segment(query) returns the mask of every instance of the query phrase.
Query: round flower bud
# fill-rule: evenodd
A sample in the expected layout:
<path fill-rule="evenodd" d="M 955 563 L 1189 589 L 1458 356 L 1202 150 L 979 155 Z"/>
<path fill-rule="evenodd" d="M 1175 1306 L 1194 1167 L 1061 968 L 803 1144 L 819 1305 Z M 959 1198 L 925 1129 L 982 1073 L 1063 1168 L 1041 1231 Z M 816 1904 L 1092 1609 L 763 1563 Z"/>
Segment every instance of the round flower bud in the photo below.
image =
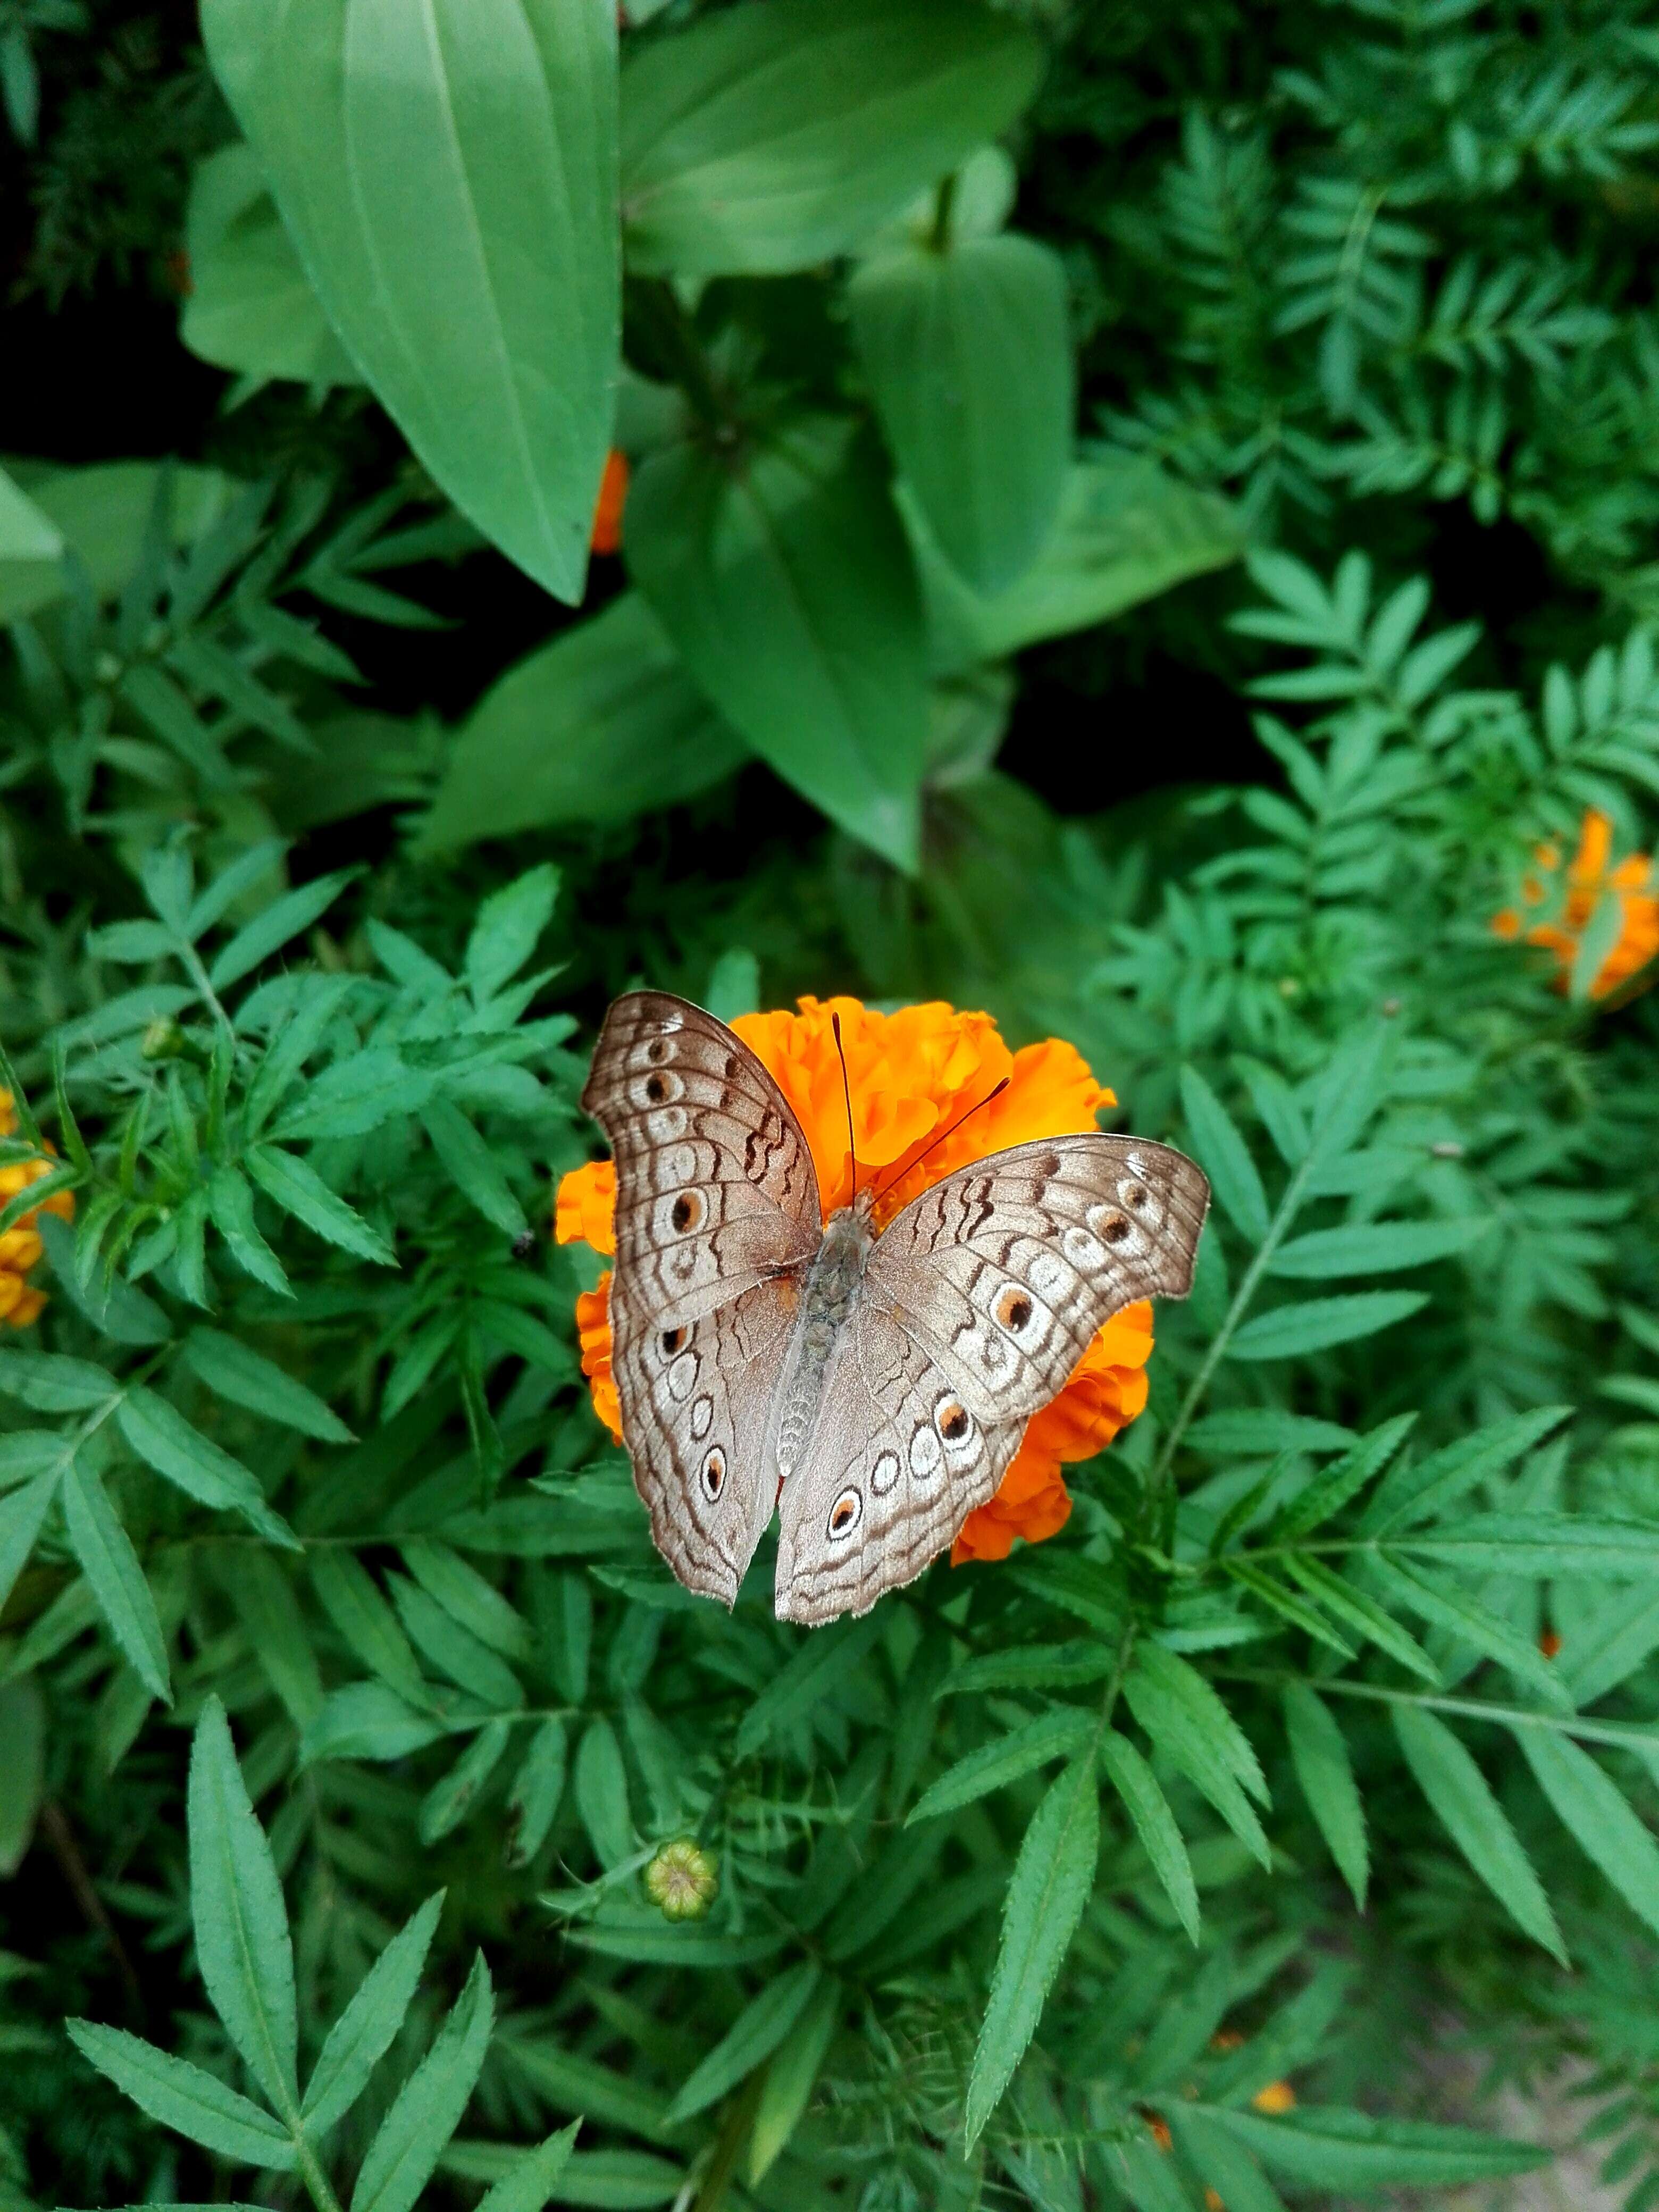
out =
<path fill-rule="evenodd" d="M 163 1018 L 154 1020 L 144 1029 L 140 1045 L 141 1055 L 147 1061 L 158 1061 L 179 1058 L 185 1048 L 187 1042 L 185 1033 L 178 1023 L 171 1018 Z"/>
<path fill-rule="evenodd" d="M 696 1842 L 685 1838 L 662 1845 L 645 1869 L 644 1881 L 647 1893 L 666 1919 L 676 1921 L 702 1917 L 707 1913 L 719 1887 L 715 1863 Z"/>

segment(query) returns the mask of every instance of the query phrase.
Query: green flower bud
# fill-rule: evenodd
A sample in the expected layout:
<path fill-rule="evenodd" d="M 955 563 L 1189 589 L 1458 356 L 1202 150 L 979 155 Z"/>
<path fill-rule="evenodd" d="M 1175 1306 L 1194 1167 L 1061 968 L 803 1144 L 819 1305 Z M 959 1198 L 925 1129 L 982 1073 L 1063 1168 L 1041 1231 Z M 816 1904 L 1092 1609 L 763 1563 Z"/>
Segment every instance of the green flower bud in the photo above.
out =
<path fill-rule="evenodd" d="M 691 1839 L 679 1839 L 661 1846 L 644 1871 L 646 1891 L 667 1920 L 675 1921 L 703 1917 L 718 1891 L 718 1875 L 714 1861 Z"/>
<path fill-rule="evenodd" d="M 178 1059 L 187 1050 L 188 1041 L 181 1026 L 169 1017 L 153 1020 L 144 1030 L 140 1045 L 141 1055 L 147 1062 Z"/>

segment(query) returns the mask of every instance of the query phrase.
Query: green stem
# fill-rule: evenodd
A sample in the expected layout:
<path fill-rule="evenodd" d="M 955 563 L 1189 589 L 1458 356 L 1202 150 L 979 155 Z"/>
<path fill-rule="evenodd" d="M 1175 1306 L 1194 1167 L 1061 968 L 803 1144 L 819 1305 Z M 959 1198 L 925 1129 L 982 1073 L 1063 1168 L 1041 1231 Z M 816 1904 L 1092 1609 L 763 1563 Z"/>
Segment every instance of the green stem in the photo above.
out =
<path fill-rule="evenodd" d="M 1659 1744 L 1659 1730 L 1644 1735 L 1641 1724 L 1606 1723 L 1574 1713 L 1559 1714 L 1437 1693 L 1413 1692 L 1335 1677 L 1314 1680 L 1291 1671 L 1223 1667 L 1214 1670 L 1213 1678 L 1280 1688 L 1298 1682 L 1316 1690 L 1319 1695 L 1331 1694 L 1392 1705 L 1408 1705 L 1511 1728 L 1523 1727 L 1548 1729 L 1620 1747 L 1646 1752 Z"/>
<path fill-rule="evenodd" d="M 343 2212 L 339 2202 L 319 2162 L 314 2150 L 302 2133 L 296 2127 L 294 2136 L 297 2156 L 298 2169 L 318 2212 Z"/>

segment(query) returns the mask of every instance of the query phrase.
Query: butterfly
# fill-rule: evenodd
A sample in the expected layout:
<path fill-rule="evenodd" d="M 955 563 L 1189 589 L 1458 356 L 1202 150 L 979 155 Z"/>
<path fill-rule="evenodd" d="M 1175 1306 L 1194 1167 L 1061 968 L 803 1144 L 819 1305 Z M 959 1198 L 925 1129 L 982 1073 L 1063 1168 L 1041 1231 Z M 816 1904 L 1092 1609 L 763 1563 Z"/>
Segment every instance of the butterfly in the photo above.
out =
<path fill-rule="evenodd" d="M 617 1175 L 611 1353 L 625 1443 L 658 1550 L 684 1586 L 731 1604 L 775 1508 L 781 1515 L 775 1589 L 778 1618 L 811 1625 L 868 1611 L 884 1592 L 913 1581 L 996 1492 L 1034 1413 L 1056 1396 L 1102 1323 L 1134 1300 L 1188 1293 L 1210 1194 L 1201 1170 L 1169 1146 L 1099 1133 L 1046 1138 L 997 1152 L 940 1179 L 877 1233 L 869 1188 L 824 1223 L 811 1152 L 791 1105 L 757 1055 L 716 1018 L 673 994 L 643 990 L 618 998 L 607 1013 L 581 1102 L 611 1140 Z"/>

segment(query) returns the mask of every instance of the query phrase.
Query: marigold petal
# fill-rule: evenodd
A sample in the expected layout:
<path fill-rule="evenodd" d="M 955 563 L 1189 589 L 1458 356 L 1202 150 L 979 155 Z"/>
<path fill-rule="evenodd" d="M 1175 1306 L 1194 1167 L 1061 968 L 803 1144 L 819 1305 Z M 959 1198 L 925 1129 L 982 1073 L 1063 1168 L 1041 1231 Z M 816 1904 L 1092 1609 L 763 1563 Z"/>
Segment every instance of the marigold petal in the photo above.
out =
<path fill-rule="evenodd" d="M 612 1340 L 609 1312 L 611 1273 L 607 1270 L 593 1291 L 578 1294 L 576 1310 L 582 1371 L 590 1382 L 590 1393 L 595 1413 L 619 1444 L 623 1441 L 619 1401 L 612 1370 Z"/>
<path fill-rule="evenodd" d="M 25 1294 L 26 1286 L 21 1275 L 8 1270 L 0 1270 L 0 1319 L 9 1316 Z"/>
<path fill-rule="evenodd" d="M 21 1329 L 33 1324 L 38 1318 L 47 1301 L 46 1293 L 32 1285 L 24 1285 L 21 1295 L 4 1316 L 6 1325 L 13 1329 Z"/>
<path fill-rule="evenodd" d="M 630 467 L 625 454 L 613 447 L 606 455 L 591 526 L 591 550 L 598 555 L 614 555 L 621 545 L 623 520 L 630 478 Z"/>
<path fill-rule="evenodd" d="M 555 1235 L 558 1243 L 585 1243 L 605 1256 L 615 1256 L 614 1220 L 617 1182 L 614 1160 L 592 1161 L 564 1175 L 558 1186 L 555 1210 Z"/>

